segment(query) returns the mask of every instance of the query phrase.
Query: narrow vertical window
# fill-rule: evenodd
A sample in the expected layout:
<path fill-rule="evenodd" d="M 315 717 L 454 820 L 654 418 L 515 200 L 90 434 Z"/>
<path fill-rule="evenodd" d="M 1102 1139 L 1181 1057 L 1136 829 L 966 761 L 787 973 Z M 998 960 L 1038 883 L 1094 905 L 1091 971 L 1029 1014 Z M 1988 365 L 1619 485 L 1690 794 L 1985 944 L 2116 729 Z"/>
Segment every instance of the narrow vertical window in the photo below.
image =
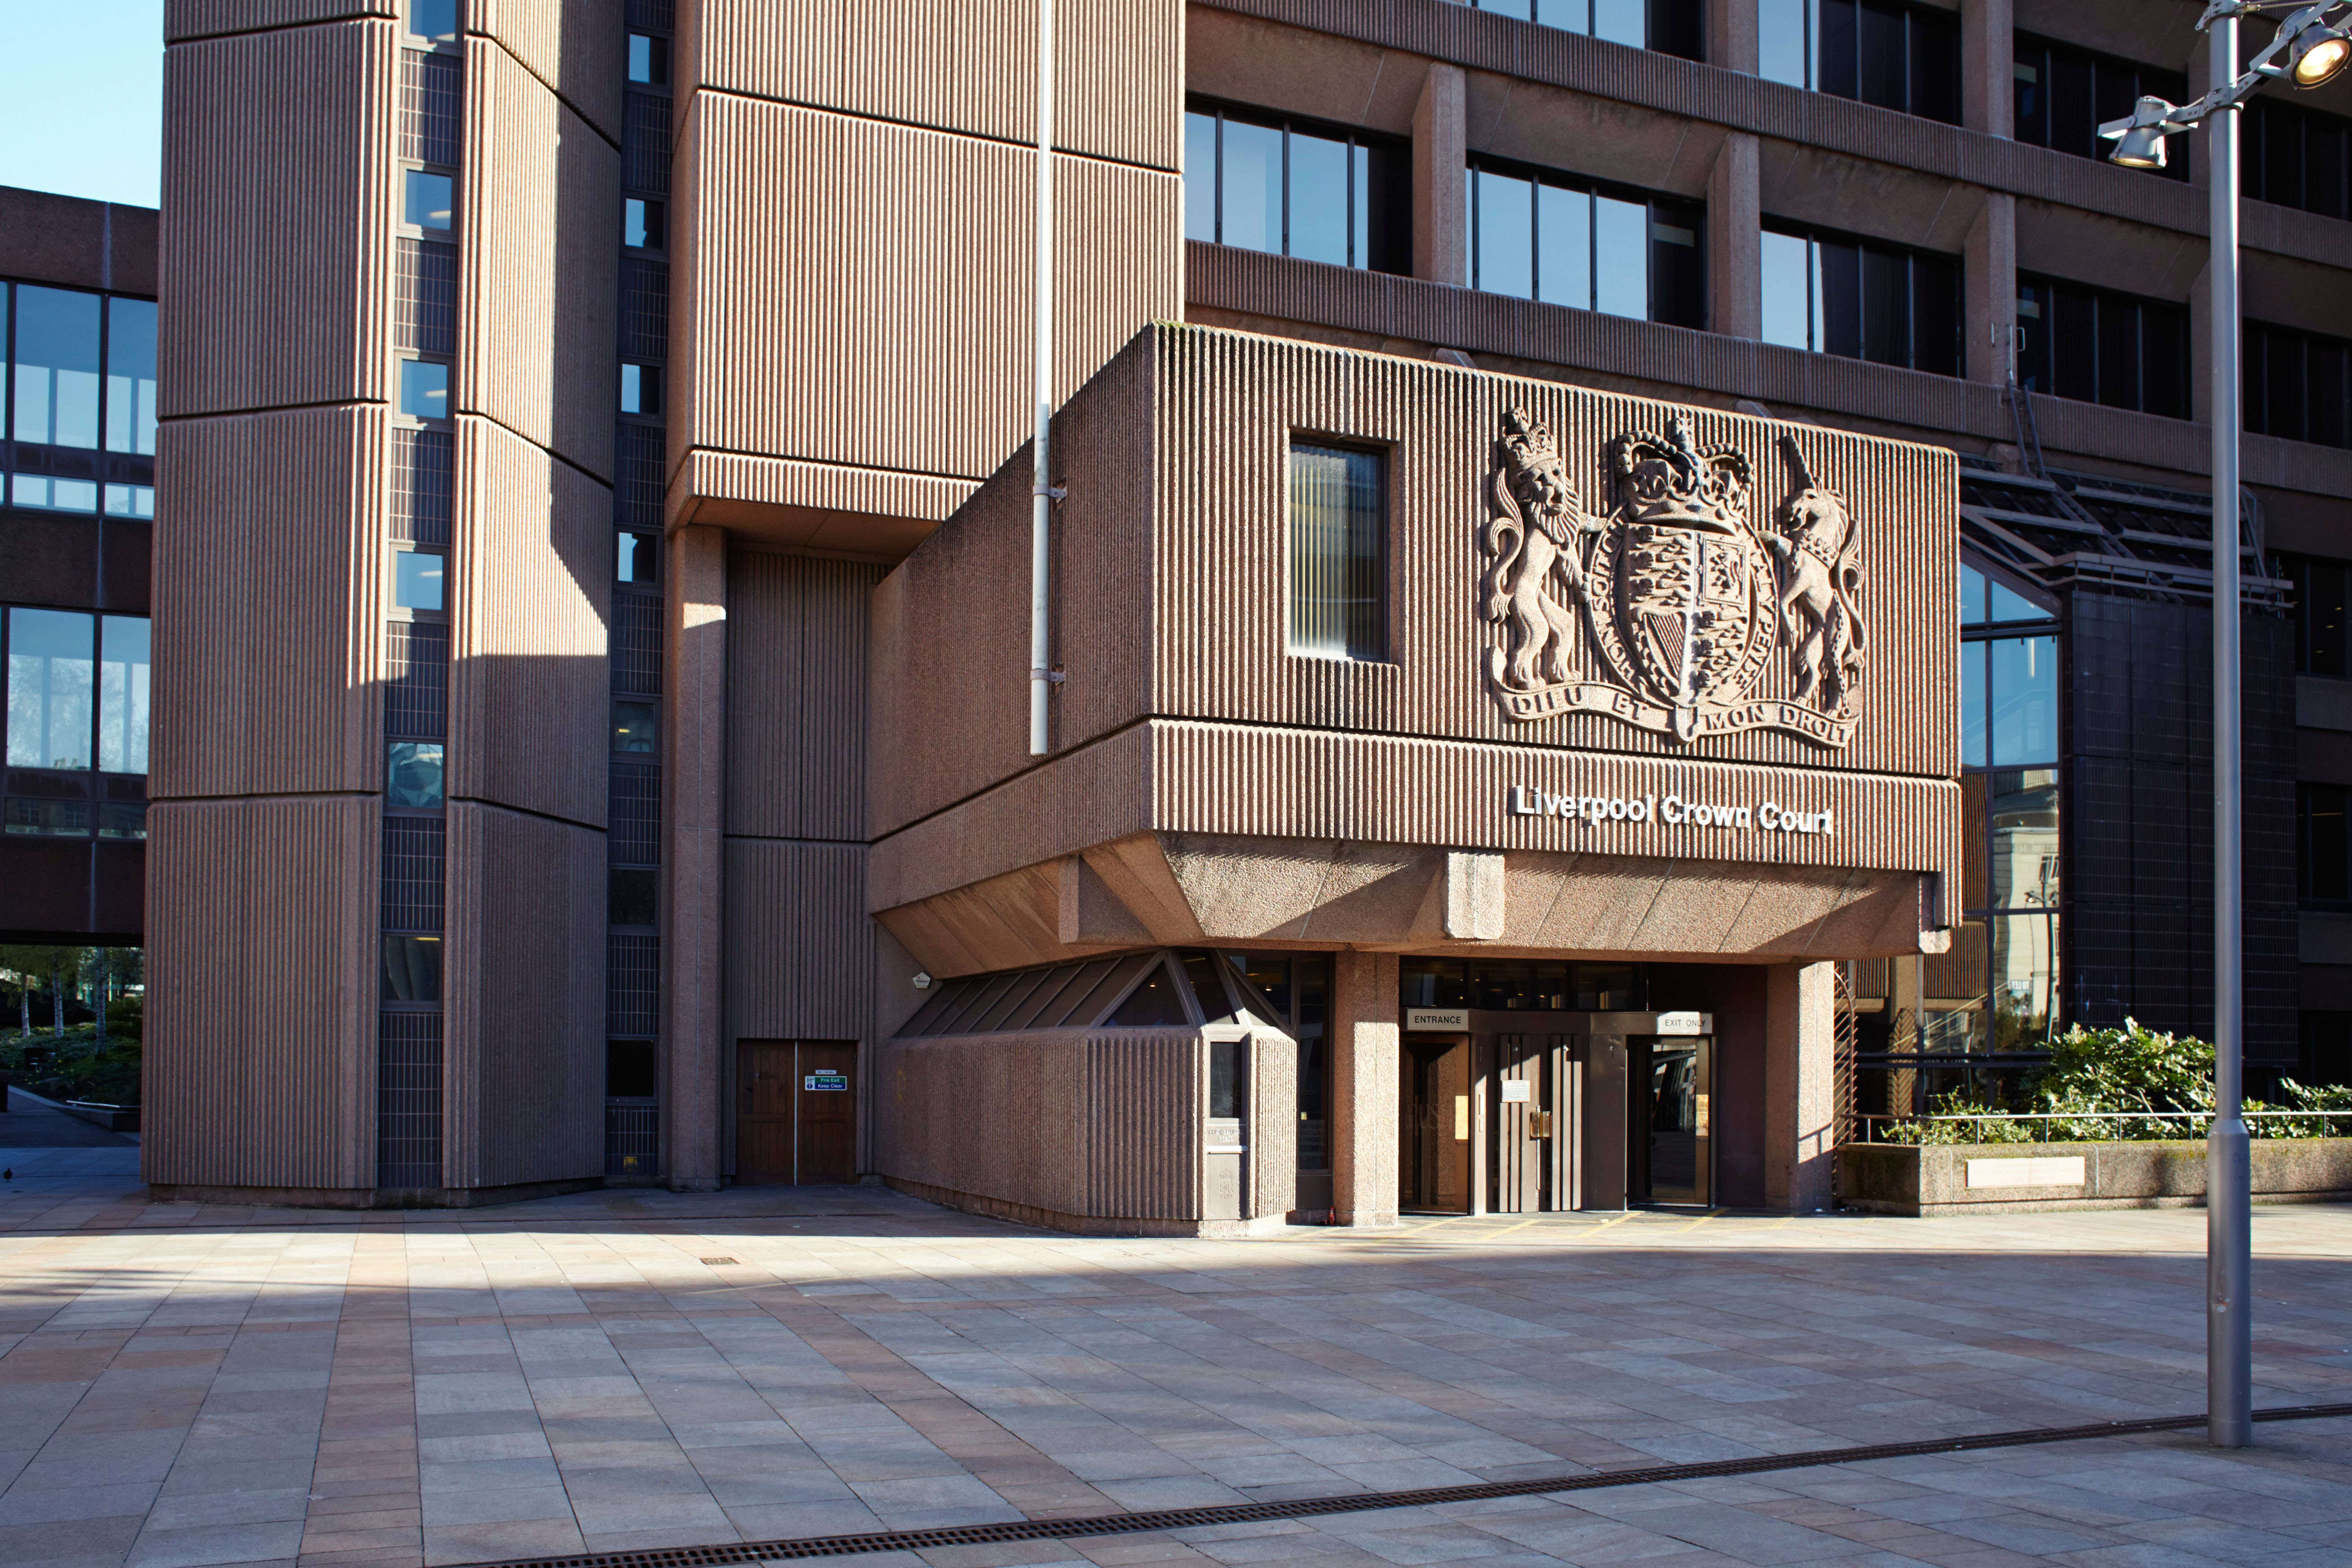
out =
<path fill-rule="evenodd" d="M 16 289 L 13 437 L 16 441 L 85 448 L 99 447 L 100 296 L 20 284 Z"/>
<path fill-rule="evenodd" d="M 18 608 L 8 611 L 7 731 L 6 761 L 11 767 L 85 771 L 91 766 L 94 617 L 85 613 Z"/>
<path fill-rule="evenodd" d="M 99 769 L 107 773 L 146 773 L 150 711 L 150 622 L 142 617 L 102 616 L 100 679 Z"/>
<path fill-rule="evenodd" d="M 1296 444 L 1290 452 L 1288 647 L 1295 655 L 1375 661 L 1385 657 L 1384 462 L 1380 453 Z"/>
<path fill-rule="evenodd" d="M 156 306 L 151 301 L 115 298 L 108 300 L 106 417 L 106 447 L 111 451 L 152 456 L 155 451 L 156 413 Z"/>

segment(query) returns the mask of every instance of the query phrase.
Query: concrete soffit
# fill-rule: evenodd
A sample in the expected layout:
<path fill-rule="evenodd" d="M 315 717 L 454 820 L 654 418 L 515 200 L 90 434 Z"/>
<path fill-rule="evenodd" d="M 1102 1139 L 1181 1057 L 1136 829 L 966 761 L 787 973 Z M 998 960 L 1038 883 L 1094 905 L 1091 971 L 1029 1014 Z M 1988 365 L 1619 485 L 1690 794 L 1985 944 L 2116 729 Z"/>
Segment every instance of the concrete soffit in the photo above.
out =
<path fill-rule="evenodd" d="M 984 973 L 1142 946 L 1220 944 L 1399 952 L 1486 952 L 1499 955 L 1580 953 L 1748 961 L 1888 956 L 1944 951 L 1949 943 L 1932 876 L 1907 871 L 1717 864 L 1677 859 L 1515 850 L 1497 852 L 1351 841 L 1145 831 L 876 913 L 876 918 L 934 974 Z"/>

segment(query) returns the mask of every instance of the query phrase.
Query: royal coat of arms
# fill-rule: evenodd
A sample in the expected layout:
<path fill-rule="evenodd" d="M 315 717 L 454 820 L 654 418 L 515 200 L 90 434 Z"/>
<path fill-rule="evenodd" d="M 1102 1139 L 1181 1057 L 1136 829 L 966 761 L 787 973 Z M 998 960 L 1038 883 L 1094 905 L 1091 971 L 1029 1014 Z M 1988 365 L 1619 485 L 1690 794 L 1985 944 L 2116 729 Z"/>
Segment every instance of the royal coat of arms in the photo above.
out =
<path fill-rule="evenodd" d="M 1667 437 L 1629 433 L 1612 444 L 1611 470 L 1617 505 L 1606 518 L 1582 511 L 1549 430 L 1517 409 L 1507 415 L 1491 484 L 1491 513 L 1479 536 L 1488 563 L 1481 583 L 1481 613 L 1503 628 L 1502 644 L 1486 651 L 1488 681 L 1507 715 L 1528 722 L 1576 711 L 1600 712 L 1681 741 L 1757 729 L 1783 730 L 1826 747 L 1843 747 L 1852 739 L 1867 653 L 1867 629 L 1858 612 L 1860 528 L 1838 497 L 1816 484 L 1793 441 L 1780 441 L 1791 486 L 1772 528 L 1750 521 L 1751 472 L 1745 458 L 1728 447 L 1698 448 L 1685 422 L 1675 418 Z"/>

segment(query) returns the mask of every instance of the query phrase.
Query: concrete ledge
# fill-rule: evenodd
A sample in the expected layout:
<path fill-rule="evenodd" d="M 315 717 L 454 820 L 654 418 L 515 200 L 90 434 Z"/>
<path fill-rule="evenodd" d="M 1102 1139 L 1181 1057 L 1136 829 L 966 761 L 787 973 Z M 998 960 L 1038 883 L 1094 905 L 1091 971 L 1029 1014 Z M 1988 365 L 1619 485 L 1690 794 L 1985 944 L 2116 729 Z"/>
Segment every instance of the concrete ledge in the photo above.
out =
<path fill-rule="evenodd" d="M 605 1180 L 600 1176 L 471 1189 L 355 1189 L 148 1184 L 147 1193 L 150 1203 L 187 1203 L 269 1207 L 356 1209 L 468 1208 L 520 1202 L 604 1187 Z"/>
<path fill-rule="evenodd" d="M 141 1108 L 89 1105 L 58 1101 L 34 1093 L 19 1085 L 5 1082 L 5 1075 L 0 1075 L 0 1111 L 7 1109 L 5 1102 L 9 1096 L 21 1096 L 33 1104 L 54 1110 L 109 1131 L 137 1133 L 140 1130 Z"/>
<path fill-rule="evenodd" d="M 1991 1212 L 2030 1213 L 2080 1209 L 2200 1206 L 2205 1195 L 2205 1146 L 2202 1141 L 2133 1141 L 2035 1144 L 1925 1145 L 1853 1144 L 1836 1150 L 1841 1202 L 1849 1211 L 1916 1216 Z M 2255 1200 L 2273 1204 L 2352 1200 L 2352 1138 L 2323 1139 L 2257 1139 L 2252 1145 L 2252 1190 Z"/>
<path fill-rule="evenodd" d="M 1073 1214 L 942 1187 L 895 1176 L 884 1176 L 882 1181 L 892 1189 L 939 1205 L 1044 1228 L 1084 1235 L 1234 1239 L 1283 1234 L 1290 1227 L 1286 1213 L 1243 1220 L 1165 1219 Z"/>

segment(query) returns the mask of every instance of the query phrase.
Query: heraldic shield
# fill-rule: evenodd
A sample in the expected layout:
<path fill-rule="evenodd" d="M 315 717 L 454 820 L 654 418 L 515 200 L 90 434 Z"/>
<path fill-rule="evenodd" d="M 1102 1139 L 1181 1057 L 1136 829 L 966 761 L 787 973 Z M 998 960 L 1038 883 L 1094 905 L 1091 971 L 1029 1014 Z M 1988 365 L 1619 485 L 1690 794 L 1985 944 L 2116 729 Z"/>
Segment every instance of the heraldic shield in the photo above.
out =
<path fill-rule="evenodd" d="M 1751 478 L 1747 458 L 1730 448 L 1698 449 L 1687 425 L 1677 417 L 1666 437 L 1628 433 L 1612 443 L 1610 468 L 1618 505 L 1605 519 L 1581 511 L 1549 431 L 1517 409 L 1507 416 L 1479 542 L 1488 563 L 1481 583 L 1482 615 L 1503 628 L 1501 645 L 1486 651 L 1488 682 L 1507 716 L 1526 722 L 1579 711 L 1597 712 L 1681 741 L 1757 729 L 1784 730 L 1826 748 L 1843 747 L 1853 736 L 1867 635 L 1858 611 L 1860 529 L 1838 498 L 1816 486 L 1793 442 L 1781 441 L 1792 484 L 1774 529 L 1760 529 L 1749 519 Z M 1770 681 L 1776 650 L 1786 652 L 1785 680 Z"/>

